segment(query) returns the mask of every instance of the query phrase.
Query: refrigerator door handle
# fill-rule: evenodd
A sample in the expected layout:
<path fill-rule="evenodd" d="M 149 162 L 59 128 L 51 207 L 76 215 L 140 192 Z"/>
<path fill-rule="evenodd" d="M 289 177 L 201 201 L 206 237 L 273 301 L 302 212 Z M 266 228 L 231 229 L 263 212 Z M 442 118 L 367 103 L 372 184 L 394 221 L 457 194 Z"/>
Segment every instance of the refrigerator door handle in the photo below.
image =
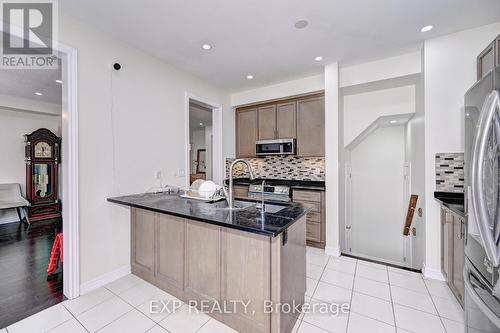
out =
<path fill-rule="evenodd" d="M 500 319 L 484 302 L 477 293 L 473 285 L 470 280 L 471 274 L 469 268 L 465 267 L 463 274 L 465 288 L 467 297 L 468 296 L 471 298 L 473 302 L 490 321 L 498 327 L 500 327 Z M 477 287 L 482 288 L 476 283 Z"/>
<path fill-rule="evenodd" d="M 487 256 L 495 267 L 499 266 L 500 262 L 500 250 L 497 246 L 495 237 L 489 223 L 489 215 L 485 195 L 485 186 L 483 177 L 484 171 L 484 163 L 488 147 L 488 140 L 492 125 L 493 119 L 498 109 L 500 109 L 500 93 L 497 91 L 493 91 L 487 97 L 481 112 L 474 140 L 472 161 L 471 176 L 472 200 L 471 204 L 475 215 L 480 235 L 482 239 Z"/>

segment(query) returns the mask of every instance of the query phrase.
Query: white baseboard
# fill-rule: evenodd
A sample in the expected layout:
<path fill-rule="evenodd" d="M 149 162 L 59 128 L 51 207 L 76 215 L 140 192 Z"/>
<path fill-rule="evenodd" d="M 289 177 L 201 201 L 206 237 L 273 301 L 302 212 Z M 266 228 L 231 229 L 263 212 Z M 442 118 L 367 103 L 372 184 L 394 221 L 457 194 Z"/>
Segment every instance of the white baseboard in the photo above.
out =
<path fill-rule="evenodd" d="M 444 276 L 441 271 L 442 270 L 431 269 L 426 267 L 424 263 L 423 269 L 422 267 L 422 272 L 425 278 L 430 279 L 442 281 L 446 281 Z"/>
<path fill-rule="evenodd" d="M 80 295 L 83 295 L 89 292 L 105 285 L 127 275 L 131 273 L 131 265 L 127 265 L 122 267 L 104 274 L 98 277 L 84 283 L 80 284 Z"/>
<path fill-rule="evenodd" d="M 325 253 L 328 255 L 336 257 L 340 257 L 341 253 L 339 248 L 335 247 L 330 247 L 326 246 L 325 249 Z"/>

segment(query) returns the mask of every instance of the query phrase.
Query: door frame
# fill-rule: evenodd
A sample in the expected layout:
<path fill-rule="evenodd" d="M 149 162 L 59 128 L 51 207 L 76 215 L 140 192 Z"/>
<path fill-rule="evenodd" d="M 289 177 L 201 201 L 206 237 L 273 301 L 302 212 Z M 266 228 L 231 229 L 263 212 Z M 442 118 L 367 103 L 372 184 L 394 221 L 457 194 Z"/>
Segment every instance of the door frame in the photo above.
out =
<path fill-rule="evenodd" d="M 78 70 L 77 49 L 53 40 L 53 49 L 59 53 L 59 57 L 63 59 L 62 72 L 62 112 L 61 116 L 62 124 L 62 191 L 61 195 L 63 222 L 63 251 L 64 255 L 63 268 L 63 293 L 69 300 L 80 296 L 80 257 L 79 234 L 79 154 L 78 115 Z M 24 38 L 24 33 L 22 29 L 17 27 L 11 27 L 11 34 L 20 38 Z M 3 21 L 0 19 L 0 32 L 3 33 Z"/>
<path fill-rule="evenodd" d="M 213 181 L 221 186 L 224 178 L 223 174 L 224 172 L 223 160 L 222 123 L 222 107 L 220 104 L 203 97 L 198 96 L 187 91 L 185 94 L 185 142 L 184 148 L 185 154 L 185 185 L 188 189 L 190 185 L 190 173 L 189 173 L 191 164 L 190 155 L 190 142 L 189 144 L 190 130 L 189 116 L 190 108 L 190 101 L 192 100 L 203 103 L 212 110 L 212 134 L 213 138 L 212 147 L 212 169 Z"/>

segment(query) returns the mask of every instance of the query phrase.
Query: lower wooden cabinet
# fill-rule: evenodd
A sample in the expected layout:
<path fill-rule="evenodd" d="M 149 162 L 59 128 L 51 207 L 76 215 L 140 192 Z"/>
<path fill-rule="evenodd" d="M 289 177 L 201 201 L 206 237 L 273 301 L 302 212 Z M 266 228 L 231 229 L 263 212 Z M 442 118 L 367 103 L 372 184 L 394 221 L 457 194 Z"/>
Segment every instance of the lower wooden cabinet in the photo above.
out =
<path fill-rule="evenodd" d="M 264 301 L 270 301 L 274 304 L 303 304 L 306 287 L 306 245 L 304 241 L 306 232 L 306 218 L 297 221 L 286 232 L 274 237 L 259 235 L 159 213 L 133 208 L 131 215 L 131 272 L 185 302 L 194 301 L 212 302 L 221 305 L 240 300 L 249 301 L 247 310 L 240 304 L 229 313 L 207 313 L 211 316 L 240 332 L 255 333 L 271 333 L 291 332 L 300 313 L 265 312 Z"/>
<path fill-rule="evenodd" d="M 465 263 L 465 256 L 464 252 L 465 248 L 465 222 L 464 218 L 444 207 L 441 207 L 441 244 L 442 254 L 441 263 L 443 274 L 444 274 L 448 285 L 458 300 L 463 306 L 465 289 L 463 277 L 463 271 Z"/>
<path fill-rule="evenodd" d="M 311 209 L 306 218 L 306 237 L 307 245 L 320 248 L 325 248 L 325 212 L 324 191 L 293 190 L 293 202 L 301 203 L 305 207 Z"/>

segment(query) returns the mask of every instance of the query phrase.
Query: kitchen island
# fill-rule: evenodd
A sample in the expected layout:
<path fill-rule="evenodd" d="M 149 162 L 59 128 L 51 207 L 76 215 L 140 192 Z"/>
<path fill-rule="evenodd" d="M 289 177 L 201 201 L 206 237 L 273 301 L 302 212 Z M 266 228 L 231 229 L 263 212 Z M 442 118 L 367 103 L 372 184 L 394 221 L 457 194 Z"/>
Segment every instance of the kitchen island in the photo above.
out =
<path fill-rule="evenodd" d="M 304 294 L 306 290 L 306 215 L 308 210 L 299 204 L 267 205 L 264 212 L 252 202 L 238 201 L 239 209 L 229 210 L 225 201 L 210 203 L 180 198 L 177 194 L 140 194 L 107 199 L 111 202 L 131 207 L 131 265 L 132 273 L 186 302 L 198 305 L 209 302 L 215 305 L 209 309 L 220 309 L 206 313 L 240 332 L 291 332 L 298 316 L 297 307 L 304 303 Z"/>

